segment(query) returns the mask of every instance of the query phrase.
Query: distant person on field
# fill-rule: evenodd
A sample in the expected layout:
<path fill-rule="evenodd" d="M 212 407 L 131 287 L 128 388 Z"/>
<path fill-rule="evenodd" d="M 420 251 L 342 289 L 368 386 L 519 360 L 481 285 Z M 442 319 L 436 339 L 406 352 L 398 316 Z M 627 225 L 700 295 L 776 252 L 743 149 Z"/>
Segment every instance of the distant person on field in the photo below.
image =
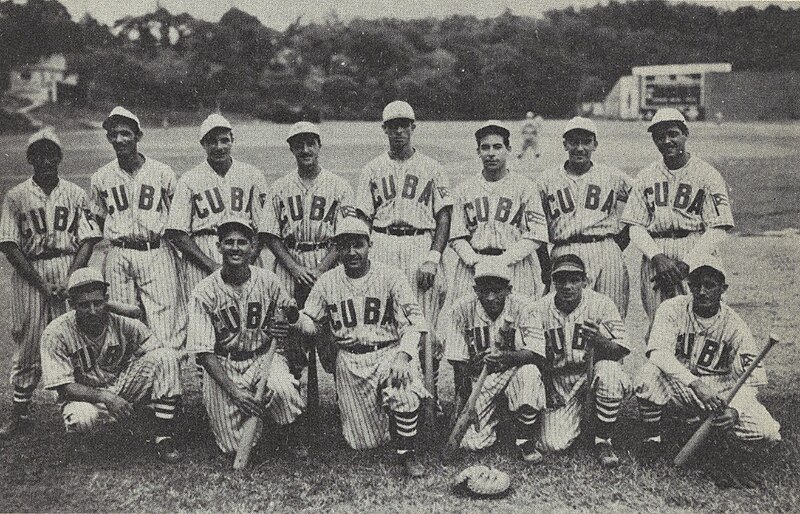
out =
<path fill-rule="evenodd" d="M 522 123 L 521 131 L 522 135 L 522 147 L 517 157 L 522 160 L 528 154 L 533 154 L 534 158 L 538 159 L 541 155 L 538 144 L 538 136 L 544 119 L 538 115 L 534 116 L 534 113 L 529 111 Z"/>

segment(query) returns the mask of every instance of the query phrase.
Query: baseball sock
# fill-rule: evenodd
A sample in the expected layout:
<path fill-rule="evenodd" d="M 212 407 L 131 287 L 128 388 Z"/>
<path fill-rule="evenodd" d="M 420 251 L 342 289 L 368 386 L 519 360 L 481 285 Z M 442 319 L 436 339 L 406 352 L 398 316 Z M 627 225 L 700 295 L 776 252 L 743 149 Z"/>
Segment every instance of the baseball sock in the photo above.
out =
<path fill-rule="evenodd" d="M 638 402 L 640 413 L 643 424 L 643 435 L 646 440 L 661 441 L 660 427 L 662 416 L 662 407 L 648 401 L 640 399 Z"/>
<path fill-rule="evenodd" d="M 603 398 L 595 394 L 595 409 L 596 421 L 594 429 L 596 438 L 607 440 L 611 438 L 615 422 L 616 422 L 621 404 L 621 399 L 613 399 Z"/>
<path fill-rule="evenodd" d="M 535 438 L 537 429 L 537 423 L 539 416 L 539 411 L 533 409 L 531 406 L 524 405 L 517 410 L 515 418 L 515 428 L 516 434 L 515 445 L 520 446 Z"/>
<path fill-rule="evenodd" d="M 152 402 L 156 422 L 155 427 L 155 442 L 157 443 L 166 438 L 172 436 L 176 409 L 180 398 L 179 396 L 168 397 L 156 399 Z"/>
<path fill-rule="evenodd" d="M 414 451 L 417 432 L 418 410 L 410 412 L 403 412 L 391 411 L 391 421 L 390 426 L 396 439 L 396 450 L 399 455 L 403 455 Z"/>
<path fill-rule="evenodd" d="M 21 388 L 15 387 L 13 394 L 13 407 L 12 411 L 15 416 L 23 418 L 28 417 L 30 410 L 30 405 L 32 401 L 33 392 L 34 388 Z"/>

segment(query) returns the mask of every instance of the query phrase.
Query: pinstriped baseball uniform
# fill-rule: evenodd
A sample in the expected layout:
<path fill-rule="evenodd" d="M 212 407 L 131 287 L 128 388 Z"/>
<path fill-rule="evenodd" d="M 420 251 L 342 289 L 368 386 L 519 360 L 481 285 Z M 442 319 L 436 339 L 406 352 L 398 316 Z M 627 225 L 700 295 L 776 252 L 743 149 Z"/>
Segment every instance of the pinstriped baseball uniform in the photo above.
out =
<path fill-rule="evenodd" d="M 0 242 L 16 244 L 45 282 L 66 284 L 68 271 L 79 245 L 84 240 L 101 237 L 99 229 L 92 219 L 85 191 L 73 183 L 61 178 L 48 196 L 31 178 L 10 189 L 4 199 L 0 213 Z M 11 287 L 15 298 L 11 305 L 11 335 L 15 343 L 15 350 L 12 358 L 11 383 L 14 387 L 14 403 L 29 403 L 33 392 L 41 377 L 40 352 L 40 341 L 44 330 L 48 323 L 66 311 L 65 302 L 52 298 L 47 298 L 13 269 L 11 279 Z"/>
<path fill-rule="evenodd" d="M 541 448 L 546 451 L 560 451 L 568 448 L 580 434 L 580 423 L 583 411 L 583 395 L 586 385 L 585 341 L 581 332 L 583 323 L 588 320 L 603 321 L 613 336 L 612 342 L 629 349 L 624 324 L 612 300 L 602 294 L 584 287 L 581 302 L 573 312 L 565 314 L 555 306 L 555 291 L 534 302 L 522 318 L 525 323 L 522 328 L 526 343 L 535 347 L 545 343 L 548 358 L 552 363 L 550 372 L 556 392 L 565 401 L 565 406 L 543 412 L 540 443 Z M 621 362 L 599 360 L 595 364 L 592 387 L 596 397 L 618 404 L 631 393 L 630 377 L 624 372 Z"/>
<path fill-rule="evenodd" d="M 503 312 L 493 321 L 486 313 L 475 294 L 470 297 L 462 297 L 444 311 L 440 325 L 440 338 L 444 343 L 444 358 L 452 362 L 467 362 L 475 358 L 478 354 L 491 347 L 501 350 L 528 350 L 545 357 L 544 339 L 527 341 L 522 338 L 520 327 L 525 324 L 521 318 L 529 308 L 531 298 L 514 294 L 507 296 Z M 545 394 L 538 366 L 530 364 L 490 374 L 486 378 L 476 404 L 479 431 L 471 424 L 461 442 L 461 446 L 475 451 L 491 446 L 496 442 L 497 437 L 495 429 L 500 420 L 494 415 L 501 396 L 507 397 L 509 412 L 515 412 L 525 404 L 537 412 L 545 408 Z M 529 345 L 535 342 L 538 346 Z"/>
<path fill-rule="evenodd" d="M 489 182 L 479 173 L 469 178 L 457 188 L 456 199 L 451 227 L 450 241 L 465 237 L 476 252 L 504 251 L 521 237 L 547 243 L 547 229 L 534 183 L 521 175 L 511 171 L 499 181 Z M 511 284 L 515 292 L 537 298 L 541 290 L 540 269 L 536 255 L 530 255 L 521 261 L 511 266 L 512 277 Z M 458 260 L 454 276 L 451 298 L 456 299 L 472 293 L 474 270 Z"/>
<path fill-rule="evenodd" d="M 725 393 L 731 390 L 738 379 L 758 354 L 758 350 L 748 326 L 727 304 L 721 303 L 720 311 L 712 318 L 702 318 L 693 312 L 693 296 L 682 295 L 665 301 L 658 307 L 646 350 L 647 354 L 656 349 L 670 352 L 693 374 L 718 393 Z M 780 440 L 779 425 L 756 398 L 757 387 L 767 384 L 767 377 L 763 365 L 759 364 L 730 405 L 739 412 L 739 418 L 734 427 L 734 432 L 738 438 L 746 440 Z M 697 411 L 699 403 L 693 391 L 679 380 L 668 376 L 652 363 L 647 362 L 640 368 L 636 378 L 636 397 L 661 407 L 671 401 L 687 409 Z"/>
<path fill-rule="evenodd" d="M 545 171 L 539 179 L 537 184 L 547 222 L 549 240 L 554 245 L 551 255 L 553 259 L 566 254 L 576 254 L 584 262 L 589 286 L 594 290 L 611 297 L 624 319 L 627 312 L 629 297 L 629 276 L 621 251 L 613 237 L 623 229 L 620 218 L 631 188 L 629 177 L 616 168 L 593 161 L 590 170 L 581 175 L 568 173 L 563 166 Z"/>
<path fill-rule="evenodd" d="M 685 167 L 672 171 L 667 169 L 662 160 L 656 160 L 638 174 L 634 181 L 633 187 L 622 217 L 622 223 L 643 226 L 654 238 L 664 254 L 671 258 L 684 259 L 696 243 L 701 234 L 708 228 L 732 228 L 734 224 L 727 188 L 723 178 L 717 170 L 701 159 L 692 155 Z M 663 300 L 661 291 L 653 289 L 652 279 L 655 274 L 648 259 L 643 258 L 641 272 L 641 291 L 644 308 L 652 321 L 656 308 Z"/>
<path fill-rule="evenodd" d="M 404 275 L 398 268 L 371 260 L 370 270 L 362 278 L 349 278 L 341 265 L 323 274 L 312 289 L 303 312 L 318 324 L 328 324 L 339 349 L 336 361 L 335 386 L 344 437 L 353 449 L 374 448 L 389 439 L 389 420 L 385 409 L 398 413 L 414 412 L 418 409 L 422 398 L 430 396 L 424 387 L 418 359 L 419 347 L 401 348 L 400 339 L 405 332 L 425 332 L 427 328 L 420 309 Z M 391 362 L 400 350 L 410 354 L 413 373 L 411 382 L 402 388 L 391 385 L 387 380 Z"/>
<path fill-rule="evenodd" d="M 239 216 L 251 225 L 254 204 L 259 203 L 262 189 L 266 182 L 264 172 L 248 164 L 234 159 L 230 168 L 224 176 L 220 176 L 205 160 L 184 174 L 178 179 L 166 229 L 178 230 L 187 233 L 204 253 L 220 264 L 222 259 L 216 245 L 217 241 L 216 228 L 226 217 Z M 207 274 L 190 261 L 184 260 L 182 264 L 183 293 L 188 300 L 193 289 Z"/>
<path fill-rule="evenodd" d="M 189 315 L 189 330 L 186 350 L 193 353 L 216 353 L 226 373 L 237 386 L 255 393 L 259 379 L 263 374 L 264 359 L 271 343 L 266 330 L 277 306 L 286 304 L 289 299 L 273 272 L 250 265 L 251 277 L 239 287 L 224 282 L 220 269 L 201 281 L 192 294 Z M 230 399 L 229 394 L 204 370 L 203 399 L 217 444 L 224 453 L 236 452 L 242 433 L 242 426 L 247 417 Z M 291 375 L 283 350 L 279 348 L 272 362 L 267 387 L 275 393 L 266 410 L 270 417 L 280 425 L 291 424 L 305 409 L 305 398 L 298 381 Z M 236 354 L 243 355 L 240 361 Z"/>
<path fill-rule="evenodd" d="M 399 267 L 404 271 L 421 307 L 429 326 L 434 327 L 446 292 L 446 272 L 440 264 L 434 286 L 423 292 L 417 286 L 417 271 L 428 255 L 436 225 L 436 216 L 443 208 L 453 205 L 448 178 L 437 161 L 417 151 L 407 160 L 392 160 L 386 151 L 368 163 L 361 172 L 355 196 L 355 206 L 373 220 L 371 259 Z M 422 235 L 395 236 L 384 233 L 387 227 L 396 225 L 426 230 Z"/>
<path fill-rule="evenodd" d="M 104 236 L 112 243 L 106 259 L 104 274 L 110 285 L 109 292 L 111 300 L 129 304 L 142 304 L 147 324 L 153 331 L 158 341 L 170 348 L 183 348 L 185 335 L 183 306 L 179 299 L 177 258 L 171 246 L 161 240 L 169 218 L 170 203 L 175 190 L 175 175 L 171 167 L 147 157 L 142 167 L 132 175 L 120 168 L 117 160 L 112 161 L 98 170 L 91 178 L 91 207 L 94 215 L 105 219 Z M 117 246 L 122 243 L 140 245 L 138 249 Z M 147 244 L 159 246 L 147 250 Z"/>
<path fill-rule="evenodd" d="M 151 331 L 140 321 L 109 313 L 108 326 L 100 338 L 94 339 L 82 332 L 77 325 L 75 311 L 70 311 L 53 321 L 46 329 L 42 339 L 42 359 L 44 388 L 53 389 L 72 383 L 82 384 L 89 387 L 108 390 L 135 404 L 149 404 L 153 406 L 157 418 L 170 419 L 174 418 L 177 399 L 181 392 L 180 370 L 177 351 L 166 348 L 159 348 L 159 343 L 151 338 Z M 64 422 L 68 432 L 88 432 L 100 425 L 115 421 L 104 405 L 78 401 L 67 401 L 59 397 Z"/>
<path fill-rule="evenodd" d="M 263 209 L 257 208 L 255 212 L 256 229 L 260 233 L 267 233 L 282 239 L 292 257 L 304 266 L 312 268 L 318 266 L 328 251 L 328 244 L 334 233 L 339 207 L 352 204 L 353 191 L 348 182 L 335 174 L 322 168 L 316 178 L 310 183 L 303 180 L 297 172 L 284 175 L 274 182 L 266 195 Z M 294 295 L 295 284 L 292 275 L 275 259 L 274 271 L 290 295 Z M 297 243 L 323 244 L 320 248 L 311 250 L 301 250 L 293 247 Z"/>

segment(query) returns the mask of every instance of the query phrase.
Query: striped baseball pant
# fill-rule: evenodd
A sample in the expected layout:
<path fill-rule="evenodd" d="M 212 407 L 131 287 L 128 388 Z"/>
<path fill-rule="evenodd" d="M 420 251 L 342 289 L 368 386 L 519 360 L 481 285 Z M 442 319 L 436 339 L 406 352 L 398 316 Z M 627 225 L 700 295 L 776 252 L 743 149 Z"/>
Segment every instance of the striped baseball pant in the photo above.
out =
<path fill-rule="evenodd" d="M 180 376 L 179 353 L 174 350 L 165 348 L 157 348 L 133 360 L 126 370 L 122 372 L 115 382 L 106 388 L 136 406 L 144 405 L 153 407 L 156 419 L 170 420 L 174 418 L 177 401 L 182 392 Z M 116 421 L 110 414 L 105 405 L 79 401 L 72 401 L 62 404 L 62 416 L 67 432 L 89 433 L 102 426 Z"/>
<path fill-rule="evenodd" d="M 222 452 L 229 453 L 237 451 L 242 435 L 243 424 L 248 418 L 230 399 L 228 393 L 205 371 L 202 385 L 204 402 L 216 443 Z M 268 417 L 279 425 L 288 425 L 295 421 L 304 411 L 306 402 L 305 391 L 301 389 L 301 384 L 290 372 L 287 359 L 278 351 L 272 360 L 267 387 L 275 393 L 266 409 Z M 243 361 L 235 361 L 222 357 L 218 358 L 229 377 L 237 386 L 254 394 L 259 380 L 262 375 L 266 353 L 256 358 Z"/>
<path fill-rule="evenodd" d="M 643 417 L 648 417 L 644 421 L 660 422 L 662 408 L 670 402 L 693 415 L 702 415 L 699 399 L 690 388 L 665 374 L 656 366 L 649 362 L 645 362 L 637 373 L 635 392 L 641 408 Z M 760 440 L 775 441 L 781 440 L 780 425 L 757 399 L 757 388 L 744 384 L 730 403 L 730 407 L 738 410 L 739 418 L 733 428 L 733 432 L 737 439 L 747 441 L 756 441 Z M 728 377 L 701 376 L 700 379 L 712 389 L 722 394 L 729 392 L 735 384 Z"/>
<path fill-rule="evenodd" d="M 647 257 L 643 255 L 641 268 L 640 283 L 642 300 L 644 309 L 648 316 L 651 326 L 654 319 L 657 307 L 665 300 L 675 295 L 666 295 L 659 289 L 653 290 L 655 273 L 650 261 Z M 684 259 L 697 242 L 702 233 L 697 232 L 682 238 L 653 238 L 663 254 L 674 259 Z M 685 280 L 675 293 L 680 294 L 689 294 L 688 285 Z"/>
<path fill-rule="evenodd" d="M 182 268 L 181 278 L 179 285 L 182 291 L 183 297 L 187 306 L 192 292 L 199 282 L 209 275 L 187 259 L 183 259 L 180 267 Z M 217 248 L 218 237 L 212 233 L 198 236 L 192 236 L 193 240 L 201 250 L 204 253 L 210 257 L 220 265 L 222 261 L 222 257 Z"/>

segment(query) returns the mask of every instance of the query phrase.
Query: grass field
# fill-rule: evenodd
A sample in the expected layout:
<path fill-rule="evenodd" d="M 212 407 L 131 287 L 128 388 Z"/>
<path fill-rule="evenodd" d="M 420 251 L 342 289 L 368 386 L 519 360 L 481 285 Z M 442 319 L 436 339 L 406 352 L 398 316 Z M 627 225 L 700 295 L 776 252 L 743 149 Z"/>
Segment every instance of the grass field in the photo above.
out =
<path fill-rule="evenodd" d="M 323 377 L 321 422 L 311 459 L 296 463 L 285 455 L 258 454 L 254 467 L 242 474 L 233 474 L 228 461 L 218 455 L 204 421 L 196 384 L 186 375 L 189 387 L 183 437 L 188 458 L 172 468 L 159 463 L 136 434 L 117 429 L 98 439 L 93 456 L 64 468 L 57 462 L 62 426 L 50 393 L 37 392 L 35 399 L 35 427 L 31 434 L 0 447 L 0 511 L 372 511 L 413 512 L 486 511 L 508 512 L 531 508 L 547 511 L 688 511 L 735 512 L 800 511 L 800 392 L 798 388 L 800 351 L 792 341 L 800 326 L 798 317 L 800 253 L 800 194 L 795 173 L 800 167 L 800 126 L 773 124 L 693 124 L 689 149 L 718 166 L 729 184 L 738 231 L 724 246 L 724 259 L 731 276 L 727 300 L 745 318 L 760 342 L 772 331 L 786 340 L 766 358 L 771 383 L 761 391 L 763 401 L 782 424 L 783 443 L 767 452 L 727 453 L 727 461 L 752 466 L 764 479 L 764 486 L 756 490 L 720 490 L 698 469 L 677 471 L 666 460 L 644 466 L 635 456 L 638 434 L 634 401 L 626 403 L 615 441 L 622 454 L 622 465 L 614 471 L 602 470 L 582 443 L 564 455 L 550 455 L 540 467 L 525 467 L 506 443 L 481 454 L 461 455 L 445 463 L 438 454 L 445 436 L 443 427 L 427 436 L 422 453 L 430 475 L 419 481 L 407 481 L 391 463 L 389 451 L 356 452 L 348 449 L 339 434 L 329 377 Z M 352 180 L 362 165 L 383 148 L 384 141 L 377 123 L 324 123 L 322 164 Z M 446 164 L 454 179 L 477 170 L 471 123 L 421 123 L 417 131 L 418 147 Z M 270 178 L 293 168 L 293 159 L 284 142 L 285 125 L 251 124 L 236 128 L 235 156 L 266 169 Z M 619 166 L 631 174 L 657 156 L 642 123 L 600 122 L 600 146 L 595 158 Z M 91 173 L 114 156 L 101 131 L 62 133 L 66 154 L 62 175 L 86 187 Z M 480 462 L 510 472 L 514 489 L 510 496 L 493 502 L 452 496 L 448 480 L 467 465 Z M 179 173 L 203 159 L 194 128 L 148 129 L 141 147 L 146 154 L 173 165 Z M 25 136 L 0 137 L 0 193 L 30 175 L 24 156 Z M 625 362 L 631 372 L 640 364 L 646 320 L 638 296 L 638 252 L 627 250 L 633 292 L 627 330 L 640 349 Z M 555 165 L 564 158 L 558 135 L 561 122 L 547 122 L 543 137 L 544 158 L 536 166 Z M 7 316 L 0 318 L 0 376 L 7 376 L 12 355 Z M 0 258 L 0 312 L 7 312 L 15 293 L 9 289 L 9 264 Z M 0 416 L 6 415 L 11 396 L 9 385 L 0 386 Z M 442 395 L 447 408 L 453 393 L 450 376 L 446 368 Z M 673 423 L 679 439 L 671 450 L 676 451 L 691 429 Z"/>

